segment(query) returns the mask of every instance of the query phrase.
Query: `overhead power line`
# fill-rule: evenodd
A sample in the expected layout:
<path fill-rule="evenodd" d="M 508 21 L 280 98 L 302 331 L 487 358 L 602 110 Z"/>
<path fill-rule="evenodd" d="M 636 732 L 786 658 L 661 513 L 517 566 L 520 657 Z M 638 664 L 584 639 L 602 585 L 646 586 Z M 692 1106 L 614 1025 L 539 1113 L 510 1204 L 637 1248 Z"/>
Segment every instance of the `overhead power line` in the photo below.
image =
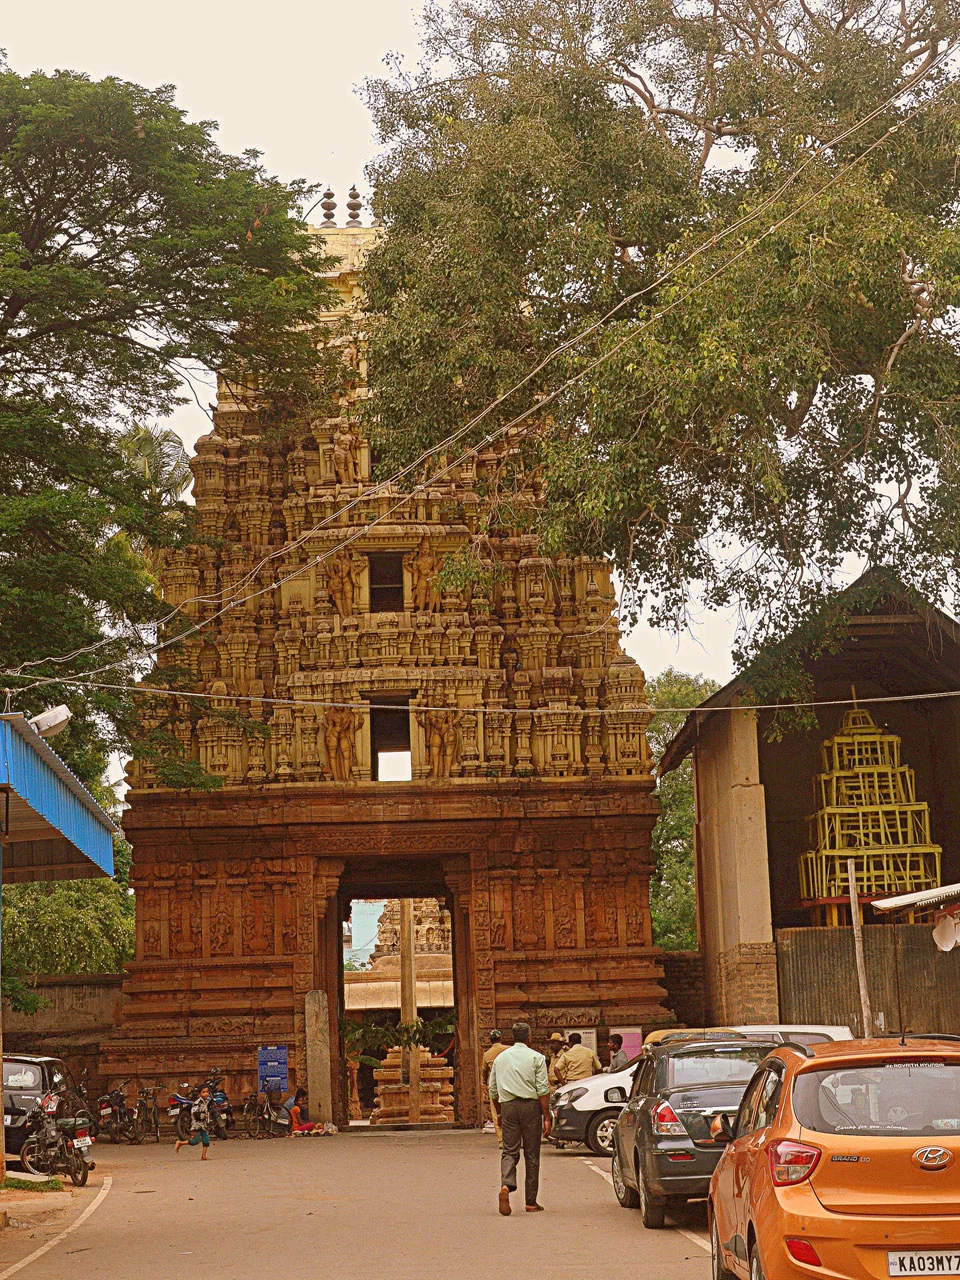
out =
<path fill-rule="evenodd" d="M 533 715 L 556 715 L 559 710 L 548 706 L 523 708 L 504 706 L 436 704 L 398 705 L 394 703 L 382 704 L 364 699 L 357 701 L 330 700 L 308 697 L 276 697 L 178 690 L 164 687 L 100 682 L 76 678 L 65 678 L 59 682 L 68 686 L 126 692 L 143 696 L 304 708 L 370 710 L 399 712 L 420 711 L 457 711 L 470 714 L 500 716 Z M 819 708 L 932 701 L 960 697 L 960 689 L 906 694 L 849 697 L 841 699 L 813 699 L 782 702 L 656 707 L 648 703 L 637 707 L 588 707 L 565 705 L 559 711 L 576 711 L 588 716 L 600 716 L 632 710 L 649 709 L 656 715 L 713 714 L 717 712 L 750 712 L 812 710 Z M 404 668 L 404 673 L 412 677 L 413 668 Z"/>
<path fill-rule="evenodd" d="M 360 504 L 387 490 L 464 436 L 562 354 L 589 338 L 620 310 L 664 283 L 689 263 L 762 215 L 816 162 L 818 156 L 809 157 L 755 208 L 718 232 L 664 271 L 657 279 L 619 301 L 603 316 L 552 350 L 520 380 L 446 438 L 427 449 L 391 477 L 368 488 L 292 542 L 270 552 L 232 586 L 232 593 L 222 608 L 175 637 L 142 646 L 142 656 L 149 657 L 195 633 L 225 613 L 297 577 L 343 550 L 411 501 L 415 493 L 431 485 L 502 435 L 543 412 L 544 408 L 703 288 L 807 207 L 897 131 L 931 104 L 922 103 L 883 133 L 813 193 L 712 271 L 707 277 L 648 318 L 607 351 L 601 354 L 548 395 L 476 444 L 407 493 L 388 510 L 317 557 L 277 581 L 239 598 L 234 594 L 250 582 L 275 558 L 287 555 Z M 955 53 L 957 41 L 947 46 L 940 55 L 865 116 L 822 145 L 818 154 L 829 150 L 859 131 L 941 67 Z M 32 660 L 4 673 L 17 676 L 29 667 L 66 662 L 123 639 L 113 635 L 67 655 Z M 223 601 L 223 593 L 188 598 L 150 626 L 164 627 L 190 604 Z M 68 683 L 61 677 L 51 676 L 38 680 L 23 690 L 53 683 Z M 116 669 L 116 661 L 94 669 L 90 674 Z"/>

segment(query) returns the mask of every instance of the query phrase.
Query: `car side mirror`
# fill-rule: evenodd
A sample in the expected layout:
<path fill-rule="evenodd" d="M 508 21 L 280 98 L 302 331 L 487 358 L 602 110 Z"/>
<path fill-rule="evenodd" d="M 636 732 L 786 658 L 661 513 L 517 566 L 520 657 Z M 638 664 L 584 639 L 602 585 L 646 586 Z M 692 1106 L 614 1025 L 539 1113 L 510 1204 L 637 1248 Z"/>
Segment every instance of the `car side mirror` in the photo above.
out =
<path fill-rule="evenodd" d="M 722 1113 L 713 1119 L 710 1126 L 711 1138 L 720 1145 L 725 1145 L 732 1141 L 734 1137 L 732 1123 L 730 1117 L 727 1113 Z"/>
<path fill-rule="evenodd" d="M 606 1090 L 604 1096 L 607 1103 L 625 1103 L 627 1100 L 627 1093 L 621 1086 L 615 1086 Z"/>

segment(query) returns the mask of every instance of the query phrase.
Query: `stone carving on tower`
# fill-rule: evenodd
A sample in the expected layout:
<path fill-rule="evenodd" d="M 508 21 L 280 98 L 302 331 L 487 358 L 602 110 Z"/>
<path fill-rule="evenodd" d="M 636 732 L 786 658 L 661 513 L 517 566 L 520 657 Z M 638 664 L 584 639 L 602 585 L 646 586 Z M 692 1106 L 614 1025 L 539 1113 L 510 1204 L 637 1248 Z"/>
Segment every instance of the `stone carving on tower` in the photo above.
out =
<path fill-rule="evenodd" d="M 506 445 L 488 446 L 454 464 L 439 463 L 410 493 L 372 478 L 370 449 L 360 430 L 365 357 L 361 326 L 342 349 L 350 371 L 346 390 L 326 418 L 267 427 L 256 390 L 221 383 L 211 429 L 192 458 L 198 542 L 168 555 L 161 570 L 165 599 L 180 611 L 169 629 L 190 633 L 161 652 L 148 683 L 205 696 L 157 699 L 143 717 L 222 785 L 212 793 L 171 791 L 149 757 L 130 763 L 127 829 L 133 841 L 140 918 L 115 1060 L 119 1076 L 148 1058 L 157 1071 L 222 1060 L 248 1089 L 257 1044 L 288 1038 L 299 1082 L 306 1067 L 305 994 L 318 987 L 328 993 L 333 1042 L 339 1037 L 336 957 L 344 896 L 426 892 L 447 897 L 453 922 L 459 987 L 476 1022 L 459 1028 L 468 1059 L 486 1030 L 522 1013 L 537 1028 L 571 1025 L 649 1025 L 668 1021 L 649 927 L 650 830 L 658 813 L 645 730 L 651 717 L 640 669 L 620 648 L 610 564 L 577 555 L 544 555 L 533 536 L 520 531 L 483 532 L 484 497 L 504 463 Z M 321 231 L 341 265 L 335 279 L 343 314 L 359 309 L 361 257 L 377 232 L 371 227 L 333 225 L 335 202 L 328 192 Z M 442 571 L 450 555 L 479 547 L 481 576 L 467 588 Z M 412 782 L 378 783 L 380 753 L 409 750 Z M 460 1115 L 479 1114 L 478 1085 L 467 1073 L 456 1083 Z"/>

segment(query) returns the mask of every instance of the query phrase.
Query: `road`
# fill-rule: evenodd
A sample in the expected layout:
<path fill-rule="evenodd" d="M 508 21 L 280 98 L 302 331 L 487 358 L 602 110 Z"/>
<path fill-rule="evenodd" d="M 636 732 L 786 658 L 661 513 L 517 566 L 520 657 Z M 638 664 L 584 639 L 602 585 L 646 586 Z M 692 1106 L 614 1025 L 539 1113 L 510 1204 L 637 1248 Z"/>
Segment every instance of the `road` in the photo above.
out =
<path fill-rule="evenodd" d="M 403 1280 L 462 1274 L 470 1280 L 503 1280 L 506 1270 L 539 1273 L 562 1261 L 570 1267 L 642 1273 L 663 1280 L 707 1280 L 710 1272 L 702 1206 L 688 1206 L 678 1228 L 646 1232 L 637 1215 L 616 1205 L 604 1160 L 543 1148 L 541 1199 L 547 1213 L 497 1215 L 498 1153 L 492 1136 L 456 1131 L 433 1134 L 353 1133 L 334 1137 L 214 1144 L 211 1161 L 201 1165 L 196 1149 L 175 1154 L 172 1145 L 114 1148 L 97 1144 L 98 1168 L 81 1200 L 89 1205 L 105 1174 L 113 1179 L 108 1194 L 86 1220 L 45 1254 L 16 1273 L 18 1280 L 62 1280 L 67 1271 L 119 1280 L 179 1280 L 205 1276 L 221 1280 L 262 1280 L 264 1275 L 303 1280 L 325 1274 L 361 1274 Z M 70 1220 L 64 1219 L 26 1240 L 7 1230 L 0 1239 L 0 1280 L 11 1265 L 57 1235 Z"/>

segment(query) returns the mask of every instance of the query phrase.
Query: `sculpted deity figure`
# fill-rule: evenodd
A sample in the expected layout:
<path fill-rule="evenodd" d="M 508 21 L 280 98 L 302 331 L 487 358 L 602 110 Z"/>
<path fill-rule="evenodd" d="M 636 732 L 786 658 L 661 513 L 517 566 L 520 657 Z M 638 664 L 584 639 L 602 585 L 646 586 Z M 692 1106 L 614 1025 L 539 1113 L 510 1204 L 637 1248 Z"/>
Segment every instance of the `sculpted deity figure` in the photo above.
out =
<path fill-rule="evenodd" d="M 350 780 L 355 752 L 356 733 L 362 724 L 362 713 L 351 708 L 328 708 L 323 717 L 324 731 L 324 740 L 328 765 L 336 782 L 346 782 Z"/>
<path fill-rule="evenodd" d="M 358 460 L 359 438 L 347 422 L 341 422 L 337 427 L 333 435 L 333 463 L 338 482 L 342 485 L 349 486 L 357 484 L 359 477 L 359 464 Z"/>
<path fill-rule="evenodd" d="M 417 718 L 423 729 L 429 769 L 428 776 L 432 779 L 450 778 L 453 766 L 456 762 L 459 744 L 459 735 L 458 728 L 463 714 L 452 709 L 433 709 L 417 713 Z"/>
<path fill-rule="evenodd" d="M 414 609 L 422 612 L 435 610 L 439 603 L 439 594 L 433 581 L 441 566 L 441 561 L 431 550 L 427 539 L 424 537 L 416 553 L 410 552 L 404 556 L 404 566 L 411 575 Z"/>
<path fill-rule="evenodd" d="M 354 613 L 356 594 L 359 585 L 360 565 L 348 552 L 343 551 L 331 560 L 327 572 L 328 588 L 335 607 L 341 618 L 353 617 Z"/>

